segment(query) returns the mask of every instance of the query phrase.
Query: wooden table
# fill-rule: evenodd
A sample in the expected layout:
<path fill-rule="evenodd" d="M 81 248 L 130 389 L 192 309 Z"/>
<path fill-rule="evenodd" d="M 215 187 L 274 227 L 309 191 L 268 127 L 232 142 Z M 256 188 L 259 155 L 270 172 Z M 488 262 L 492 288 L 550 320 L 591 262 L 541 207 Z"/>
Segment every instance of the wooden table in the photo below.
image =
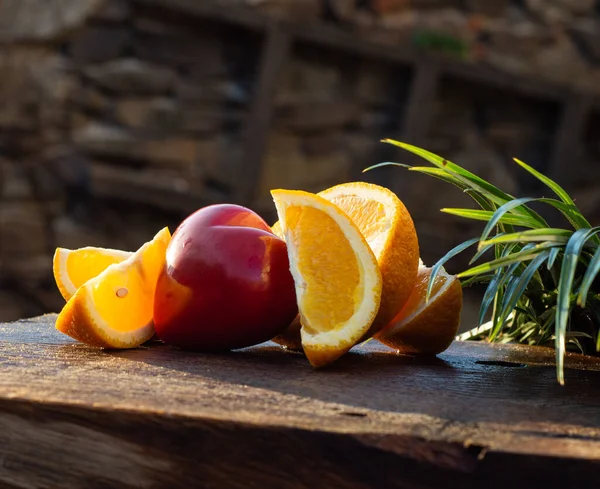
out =
<path fill-rule="evenodd" d="M 251 488 L 361 488 L 534 488 L 539 487 L 600 488 L 600 359 L 569 354 L 565 388 L 556 384 L 552 350 L 536 348 L 458 342 L 438 358 L 422 359 L 400 356 L 372 342 L 341 359 L 334 367 L 319 372 L 312 369 L 302 355 L 269 344 L 229 354 L 215 355 L 184 352 L 159 344 L 133 350 L 104 352 L 75 343 L 54 330 L 54 315 L 0 325 L 0 487 L 5 488 Z"/>

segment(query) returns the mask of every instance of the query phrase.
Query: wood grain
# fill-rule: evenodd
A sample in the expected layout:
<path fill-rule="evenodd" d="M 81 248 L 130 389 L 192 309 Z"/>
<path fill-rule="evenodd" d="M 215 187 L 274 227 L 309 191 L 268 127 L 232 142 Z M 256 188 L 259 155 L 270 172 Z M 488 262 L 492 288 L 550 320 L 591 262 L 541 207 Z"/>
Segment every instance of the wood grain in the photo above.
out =
<path fill-rule="evenodd" d="M 437 358 L 423 359 L 401 356 L 372 342 L 353 351 L 330 369 L 313 371 L 303 356 L 269 344 L 221 355 L 184 352 L 158 343 L 127 351 L 98 351 L 76 343 L 53 329 L 55 317 L 51 315 L 0 326 L 0 487 L 36 488 L 157 487 L 258 488 L 464 488 L 481 488 L 596 487 L 600 468 L 600 359 L 569 354 L 565 388 L 556 384 L 552 350 L 516 346 L 457 343 Z"/>

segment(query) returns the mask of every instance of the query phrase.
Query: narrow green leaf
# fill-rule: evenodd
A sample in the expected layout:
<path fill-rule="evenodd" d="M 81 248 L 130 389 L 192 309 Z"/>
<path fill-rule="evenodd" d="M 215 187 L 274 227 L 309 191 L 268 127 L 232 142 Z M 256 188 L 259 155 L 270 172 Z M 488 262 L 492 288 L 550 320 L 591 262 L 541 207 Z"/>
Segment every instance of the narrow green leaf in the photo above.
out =
<path fill-rule="evenodd" d="M 574 202 L 566 191 L 558 184 L 548 177 L 544 175 L 529 165 L 517 158 L 513 158 L 515 162 L 539 180 L 552 190 L 565 204 L 576 206 Z"/>
<path fill-rule="evenodd" d="M 371 170 L 375 170 L 377 168 L 382 168 L 385 166 L 398 166 L 401 168 L 412 168 L 411 165 L 407 165 L 406 163 L 397 163 L 394 161 L 384 161 L 384 162 L 369 166 L 362 171 L 361 173 L 365 173 Z"/>
<path fill-rule="evenodd" d="M 519 262 L 510 265 L 505 271 L 503 266 L 495 271 L 494 279 L 489 284 L 484 294 L 480 308 L 479 315 L 479 324 L 481 324 L 498 291 L 502 289 L 508 280 L 514 273 L 521 263 Z M 515 244 L 509 244 L 499 255 L 499 257 L 508 256 L 515 247 Z M 535 245 L 529 244 L 525 246 L 530 249 Z"/>
<path fill-rule="evenodd" d="M 478 191 L 489 200 L 500 206 L 515 199 L 512 195 L 506 193 L 496 187 L 492 184 L 463 168 L 433 153 L 409 144 L 389 139 L 385 139 L 381 141 L 391 144 L 406 150 L 421 157 L 441 169 L 454 176 L 473 189 Z M 540 215 L 528 207 L 514 209 L 516 214 L 527 215 L 536 219 L 540 219 L 544 222 Z M 547 224 L 542 225 L 547 226 Z"/>
<path fill-rule="evenodd" d="M 494 245 L 487 245 L 478 251 L 469 262 L 469 266 L 476 261 L 492 246 L 494 246 L 495 252 L 495 257 L 498 258 L 502 256 L 506 256 L 509 253 L 516 248 L 519 243 L 510 243 L 504 246 Z M 501 236 L 505 233 L 501 233 L 496 236 Z M 528 247 L 533 247 L 533 244 L 529 244 Z"/>
<path fill-rule="evenodd" d="M 397 146 L 419 156 L 440 168 L 453 173 L 461 179 L 471 182 L 472 186 L 484 189 L 489 194 L 493 196 L 500 201 L 508 201 L 514 199 L 512 195 L 507 194 L 483 179 L 459 166 L 435 154 L 418 147 L 405 143 L 389 139 L 384 139 L 383 142 Z"/>
<path fill-rule="evenodd" d="M 560 211 L 569 222 L 576 230 L 582 228 L 591 228 L 591 224 L 584 217 L 576 206 L 571 204 L 566 204 L 558 200 L 550 198 L 539 198 L 539 202 L 548 204 Z"/>
<path fill-rule="evenodd" d="M 452 258 L 468 248 L 478 242 L 478 238 L 473 238 L 460 244 L 448 252 L 433 265 L 428 284 L 427 292 L 426 297 L 426 302 L 429 300 L 431 292 L 437 276 L 445 263 Z"/>
<path fill-rule="evenodd" d="M 469 266 L 481 258 L 488 250 L 496 245 L 492 244 L 479 249 L 469 262 Z"/>
<path fill-rule="evenodd" d="M 489 235 L 504 215 L 522 206 L 528 202 L 534 201 L 538 199 L 526 197 L 512 200 L 501 206 L 497 209 L 492 217 L 488 222 L 483 231 L 481 236 L 480 241 L 484 241 Z M 541 218 L 536 220 L 536 227 L 548 227 L 547 223 Z"/>
<path fill-rule="evenodd" d="M 470 188 L 466 188 L 463 192 L 470 196 L 483 210 L 493 212 L 498 208 L 498 205 L 492 202 L 484 196 L 481 193 Z M 498 226 L 502 232 L 513 232 L 514 230 L 513 225 L 506 222 L 501 222 Z M 529 216 L 522 215 L 521 218 L 525 219 L 529 218 Z"/>
<path fill-rule="evenodd" d="M 523 272 L 511 287 L 507 288 L 504 299 L 500 316 L 500 321 L 504 322 L 508 316 L 513 310 L 518 302 L 521 298 L 537 270 L 549 256 L 549 251 L 546 251 L 539 254 L 530 262 Z"/>
<path fill-rule="evenodd" d="M 579 341 L 578 338 L 574 337 L 570 337 L 567 333 L 566 337 L 567 343 L 570 344 L 574 344 L 580 352 L 581 353 L 583 353 L 584 350 Z"/>
<path fill-rule="evenodd" d="M 519 340 L 521 343 L 526 342 L 529 338 L 535 334 L 537 330 L 536 329 L 534 326 L 536 325 L 536 323 L 532 323 L 532 327 L 523 335 L 521 336 Z"/>
<path fill-rule="evenodd" d="M 505 271 L 501 268 L 496 271 L 494 278 L 488 285 L 481 303 L 478 322 L 481 324 L 485 318 L 485 316 L 493 302 L 498 290 L 505 285 L 508 280 L 519 266 L 520 262 L 517 262 L 512 265 Z"/>
<path fill-rule="evenodd" d="M 496 327 L 496 320 L 498 316 L 499 312 L 499 308 L 502 301 L 504 288 L 503 286 L 502 288 L 498 288 L 493 300 L 492 317 L 491 319 L 492 327 L 489 332 L 488 341 L 492 339 L 492 335 L 497 334 L 495 333 Z M 510 279 L 510 277 L 507 278 Z"/>
<path fill-rule="evenodd" d="M 493 213 L 490 211 L 474 209 L 458 208 L 442 208 L 441 212 L 457 216 L 475 220 L 486 221 L 490 218 Z"/>
<path fill-rule="evenodd" d="M 411 168 L 411 165 L 404 164 L 395 162 L 383 162 L 376 164 L 368 167 L 362 170 L 362 174 L 368 171 L 382 167 L 389 166 L 396 166 L 404 168 Z"/>
<path fill-rule="evenodd" d="M 512 285 L 517 281 L 519 277 L 514 275 L 508 277 L 508 281 L 504 290 L 500 289 L 496 296 L 496 300 L 494 304 L 494 309 L 492 317 L 493 328 L 488 339 L 493 342 L 497 338 L 506 322 L 505 318 L 502 317 L 502 306 L 507 296 L 507 292 L 511 289 Z"/>
<path fill-rule="evenodd" d="M 542 276 L 539 270 L 539 268 L 534 275 L 533 280 L 537 286 L 537 288 L 541 290 L 546 288 L 546 286 L 542 278 Z M 535 288 L 535 285 L 531 286 Z M 551 248 L 553 249 L 549 251 L 551 251 L 555 248 Z"/>
<path fill-rule="evenodd" d="M 500 311 L 499 306 L 503 301 L 505 284 L 510 280 L 516 270 L 521 264 L 521 262 L 517 262 L 509 266 L 507 270 L 503 270 L 503 267 L 497 269 L 496 273 L 498 277 L 497 281 L 494 285 L 490 284 L 486 290 L 480 309 L 480 318 L 479 322 L 481 323 L 491 304 L 493 303 L 493 308 L 490 332 L 488 338 L 490 341 L 497 336 L 502 325 L 498 320 Z M 513 243 L 506 246 L 501 252 L 496 255 L 499 257 L 506 257 L 510 255 L 512 250 L 518 246 Z M 522 251 L 533 248 L 535 244 L 528 244 L 523 247 Z"/>
<path fill-rule="evenodd" d="M 546 336 L 551 337 L 550 331 L 554 330 L 556 311 L 556 306 L 554 306 L 547 311 L 546 310 L 547 315 L 544 325 L 543 330 L 546 334 Z"/>
<path fill-rule="evenodd" d="M 545 241 L 558 243 L 567 243 L 570 237 L 573 233 L 572 231 L 555 228 L 542 228 L 507 234 L 501 234 L 484 241 L 480 241 L 479 246 L 480 248 L 491 245 L 505 243 L 541 242 Z"/>
<path fill-rule="evenodd" d="M 493 211 L 498 207 L 491 202 L 480 193 L 470 188 L 465 188 L 463 192 L 470 196 L 483 210 Z"/>
<path fill-rule="evenodd" d="M 471 277 L 462 281 L 461 280 L 461 285 L 463 288 L 468 287 L 474 284 L 479 283 L 488 283 L 494 278 L 494 274 L 485 274 L 487 275 L 483 275 L 475 276 Z"/>
<path fill-rule="evenodd" d="M 569 331 L 571 332 L 567 332 L 566 336 L 567 340 L 573 338 L 582 338 L 593 339 L 593 337 L 589 334 L 584 332 L 576 331 Z"/>
<path fill-rule="evenodd" d="M 492 328 L 492 322 L 488 322 L 486 323 L 471 329 L 455 337 L 455 341 L 465 341 L 473 339 L 481 336 Z"/>
<path fill-rule="evenodd" d="M 494 213 L 493 211 L 474 209 L 450 208 L 442 208 L 441 212 L 469 219 L 488 222 L 492 217 Z M 527 216 L 523 216 L 507 214 L 502 216 L 499 222 L 511 225 L 533 228 L 537 228 L 539 224 Z"/>
<path fill-rule="evenodd" d="M 525 249 L 511 254 L 471 268 L 458 274 L 458 278 L 462 278 L 489 272 L 497 269 L 501 267 L 530 260 L 536 257 L 539 253 L 543 251 L 559 245 L 557 243 L 549 242 L 551 243 L 543 242 L 529 249 Z"/>
<path fill-rule="evenodd" d="M 575 231 L 567 244 L 564 255 L 558 286 L 558 291 L 556 315 L 555 347 L 556 353 L 557 374 L 558 382 L 564 386 L 564 359 L 566 347 L 565 337 L 569 318 L 570 308 L 570 303 L 573 283 L 579 256 L 583 247 L 588 239 L 600 231 L 600 227 L 588 229 L 580 229 Z"/>
<path fill-rule="evenodd" d="M 521 307 L 517 304 L 514 308 L 514 311 L 519 313 L 525 316 L 525 317 L 530 318 L 532 322 L 541 327 L 540 322 L 536 316 L 536 313 L 529 308 L 530 309 L 525 309 Z"/>
<path fill-rule="evenodd" d="M 547 262 L 547 269 L 550 270 L 553 266 L 560 251 L 560 247 L 558 247 L 551 249 L 549 258 Z"/>
<path fill-rule="evenodd" d="M 456 186 L 463 191 L 467 188 L 465 184 L 456 178 L 452 175 L 444 171 L 437 168 L 427 167 L 410 167 L 409 170 L 414 172 L 421 173 L 428 175 Z"/>
<path fill-rule="evenodd" d="M 600 247 L 598 247 L 595 252 L 583 278 L 580 288 L 577 300 L 577 304 L 581 307 L 584 307 L 587 301 L 587 296 L 592 285 L 597 275 L 600 271 Z M 598 336 L 600 337 L 600 333 Z"/>

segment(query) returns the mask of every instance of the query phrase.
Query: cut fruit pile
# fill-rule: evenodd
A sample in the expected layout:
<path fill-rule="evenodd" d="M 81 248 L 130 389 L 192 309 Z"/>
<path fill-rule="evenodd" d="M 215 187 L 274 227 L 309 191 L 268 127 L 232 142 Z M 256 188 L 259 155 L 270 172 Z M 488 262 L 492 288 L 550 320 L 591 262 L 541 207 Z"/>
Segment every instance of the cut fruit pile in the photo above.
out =
<path fill-rule="evenodd" d="M 286 347 L 303 351 L 313 367 L 329 365 L 359 343 L 372 337 L 402 353 L 438 354 L 449 346 L 456 334 L 462 305 L 462 290 L 458 279 L 443 272 L 437 275 L 429 301 L 424 301 L 431 271 L 420 262 L 417 235 L 410 214 L 397 196 L 387 189 L 362 182 L 334 186 L 318 194 L 289 190 L 272 190 L 279 221 L 270 228 L 251 210 L 226 204 L 203 208 L 184 221 L 172 237 L 166 227 L 134 253 L 100 248 L 56 249 L 53 266 L 56 283 L 67 303 L 59 315 L 56 326 L 61 332 L 90 345 L 106 348 L 133 348 L 152 338 L 157 331 L 164 341 L 174 337 L 176 346 L 198 349 L 229 349 L 264 341 L 264 336 Z M 236 314 L 245 312 L 254 326 L 230 323 Z M 248 328 L 264 327 L 268 329 L 251 334 Z M 218 319 L 228 316 L 229 323 L 219 326 Z M 199 318 L 218 318 L 207 322 Z"/>
<path fill-rule="evenodd" d="M 370 337 L 391 321 L 401 308 L 411 292 L 416 279 L 419 262 L 419 252 L 417 235 L 410 215 L 400 199 L 391 191 L 382 187 L 362 182 L 356 182 L 336 186 L 319 193 L 319 196 L 329 201 L 350 217 L 373 251 L 382 276 L 382 294 L 378 312 L 364 338 Z M 300 330 L 297 323 L 273 340 L 292 349 L 302 349 Z M 283 236 L 280 221 L 273 225 L 274 232 Z"/>
<path fill-rule="evenodd" d="M 332 362 L 345 353 L 367 334 L 378 313 L 382 290 L 382 279 L 375 255 L 353 221 L 338 207 L 319 196 L 305 192 L 278 190 L 272 192 L 287 246 L 291 272 L 294 278 L 301 325 L 301 343 L 307 357 L 313 366 L 321 366 Z"/>
<path fill-rule="evenodd" d="M 170 232 L 165 228 L 156 235 L 153 240 L 145 244 L 135 253 L 116 252 L 111 250 L 89 248 L 73 251 L 58 249 L 54 261 L 54 274 L 59 288 L 68 301 L 57 318 L 56 329 L 82 342 L 95 346 L 107 348 L 131 348 L 139 345 L 151 338 L 154 334 L 152 316 L 155 287 L 158 276 L 164 265 L 166 249 L 170 239 Z"/>

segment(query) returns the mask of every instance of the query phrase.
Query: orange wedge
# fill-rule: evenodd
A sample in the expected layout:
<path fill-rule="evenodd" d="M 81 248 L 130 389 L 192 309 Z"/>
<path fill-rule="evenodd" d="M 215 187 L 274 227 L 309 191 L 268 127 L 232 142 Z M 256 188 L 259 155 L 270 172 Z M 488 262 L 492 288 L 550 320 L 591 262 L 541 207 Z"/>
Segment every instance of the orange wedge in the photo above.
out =
<path fill-rule="evenodd" d="M 74 295 L 78 288 L 90 279 L 97 276 L 112 264 L 121 262 L 130 257 L 133 253 L 124 251 L 111 249 L 91 247 L 79 248 L 81 249 L 72 250 L 61 248 L 56 249 L 53 260 L 53 272 L 56 283 L 63 298 L 67 301 Z"/>
<path fill-rule="evenodd" d="M 281 225 L 280 221 L 277 221 L 271 228 L 271 230 L 274 234 L 282 239 L 286 239 L 285 238 Z"/>
<path fill-rule="evenodd" d="M 377 316 L 364 339 L 373 335 L 390 322 L 399 312 L 413 290 L 420 261 L 418 239 L 412 218 L 401 200 L 390 189 L 363 182 L 354 182 L 335 186 L 317 194 L 335 204 L 351 218 L 363 235 L 373 251 L 379 264 L 383 283 L 381 303 Z M 292 349 L 300 349 L 300 339 L 297 327 L 291 326 L 272 341 Z M 280 221 L 271 226 L 274 234 L 283 238 Z"/>
<path fill-rule="evenodd" d="M 419 266 L 419 248 L 417 234 L 410 214 L 399 198 L 387 188 L 363 182 L 354 182 L 335 186 L 319 193 L 322 197 L 335 204 L 351 218 L 363 235 L 374 253 L 380 267 L 383 284 L 381 302 L 378 314 L 368 334 L 370 336 L 386 326 L 400 311 L 414 288 Z"/>
<path fill-rule="evenodd" d="M 302 191 L 272 190 L 272 194 L 287 245 L 290 267 L 295 282 L 300 318 L 302 347 L 310 363 L 317 368 L 333 362 L 349 350 L 367 333 L 377 314 L 381 300 L 382 280 L 377 261 L 367 242 L 351 219 L 334 204 L 317 195 Z"/>
<path fill-rule="evenodd" d="M 165 265 L 167 247 L 171 237 L 168 229 L 164 228 L 154 238 L 125 260 L 109 266 L 100 274 L 84 283 L 69 300 L 57 318 L 56 329 L 88 345 L 106 348 L 131 348 L 139 345 L 151 338 L 154 334 L 152 315 L 155 289 L 159 274 Z"/>
<path fill-rule="evenodd" d="M 381 331 L 374 338 L 402 353 L 437 354 L 448 348 L 457 334 L 462 306 L 462 289 L 459 279 L 454 276 L 447 274 L 443 268 L 435 279 L 430 300 L 425 302 L 428 283 L 432 268 L 422 267 L 419 272 L 416 284 L 408 300 L 398 315 Z"/>

